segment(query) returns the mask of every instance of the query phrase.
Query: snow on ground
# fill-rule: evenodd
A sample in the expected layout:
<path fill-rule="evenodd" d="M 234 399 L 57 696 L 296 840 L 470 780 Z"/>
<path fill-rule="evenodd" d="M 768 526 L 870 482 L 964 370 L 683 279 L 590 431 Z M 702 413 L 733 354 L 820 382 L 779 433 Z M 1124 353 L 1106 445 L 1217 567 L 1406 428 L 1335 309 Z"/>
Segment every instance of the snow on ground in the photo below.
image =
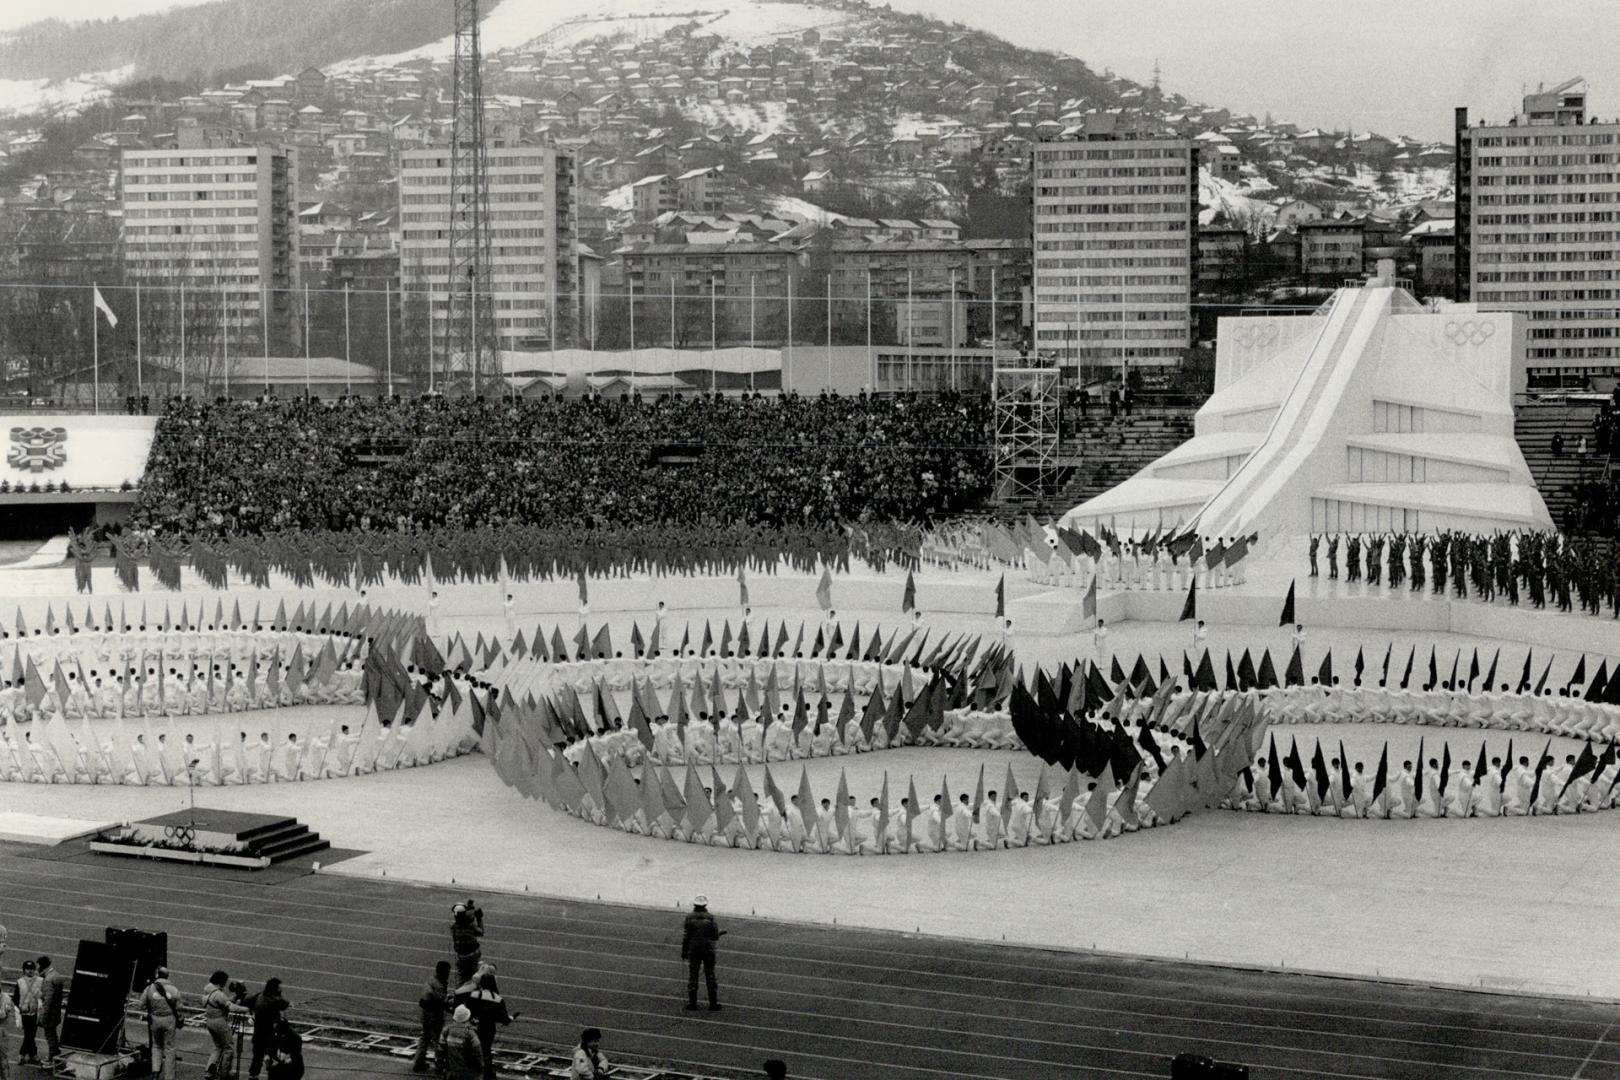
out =
<path fill-rule="evenodd" d="M 792 127 L 787 103 L 779 101 L 771 101 L 754 104 L 734 104 L 719 100 L 706 100 L 682 107 L 685 114 L 696 123 L 706 127 L 730 126 L 734 130 L 758 133 L 777 134 Z"/>
<path fill-rule="evenodd" d="M 776 217 L 827 224 L 847 220 L 845 216 L 828 210 L 801 198 L 782 195 L 770 195 L 765 198 L 764 203 L 767 212 Z"/>
<path fill-rule="evenodd" d="M 1269 223 L 1277 209 L 1259 196 L 1262 189 L 1236 185 L 1226 180 L 1212 177 L 1207 170 L 1201 169 L 1199 174 L 1201 213 L 1200 224 L 1207 224 L 1222 212 L 1233 223 L 1247 226 L 1255 224 Z"/>
<path fill-rule="evenodd" d="M 481 23 L 481 44 L 486 54 L 529 46 L 563 47 L 602 37 L 621 37 L 633 41 L 660 37 L 671 28 L 697 21 L 705 30 L 745 46 L 768 42 L 813 28 L 824 29 L 852 22 L 851 16 L 841 11 L 768 0 L 726 0 L 710 4 L 685 0 L 503 0 Z M 453 55 L 453 36 L 449 35 L 430 44 L 398 54 L 354 58 L 328 67 L 329 72 L 375 69 L 418 58 L 447 59 Z"/>
<path fill-rule="evenodd" d="M 84 74 L 66 80 L 18 80 L 0 79 L 0 116 L 44 112 L 71 112 L 84 105 L 108 96 L 110 88 L 130 79 L 134 73 L 134 65 L 127 65 L 116 69 Z"/>

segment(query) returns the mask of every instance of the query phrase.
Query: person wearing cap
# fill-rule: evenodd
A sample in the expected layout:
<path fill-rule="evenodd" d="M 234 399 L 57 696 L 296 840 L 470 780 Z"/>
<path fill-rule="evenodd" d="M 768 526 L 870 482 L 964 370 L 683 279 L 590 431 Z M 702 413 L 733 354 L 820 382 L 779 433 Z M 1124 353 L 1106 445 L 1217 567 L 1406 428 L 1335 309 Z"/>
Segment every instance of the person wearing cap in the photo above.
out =
<path fill-rule="evenodd" d="M 162 1080 L 175 1080 L 177 1069 L 175 1041 L 180 1022 L 180 993 L 170 981 L 168 969 L 160 966 L 155 970 L 153 980 L 143 992 L 138 1002 L 145 1010 L 148 1021 L 151 1075 Z M 24 1061 L 32 1058 L 32 1032 L 25 1032 Z"/>
<path fill-rule="evenodd" d="M 574 1048 L 568 1080 L 595 1080 L 611 1075 L 612 1068 L 600 1050 L 601 1032 L 595 1028 L 587 1028 L 582 1031 L 579 1044 Z"/>
<path fill-rule="evenodd" d="M 451 1021 L 445 1030 L 441 1050 L 441 1059 L 444 1064 L 443 1073 L 447 1080 L 481 1080 L 484 1069 L 483 1055 L 472 1020 L 472 1013 L 468 1006 L 459 1004 L 451 1015 Z"/>
<path fill-rule="evenodd" d="M 697 993 L 699 970 L 702 969 L 705 979 L 710 1011 L 718 1011 L 721 1007 L 718 1001 L 715 965 L 718 939 L 726 932 L 718 929 L 715 919 L 707 908 L 708 901 L 705 895 L 697 895 L 693 902 L 693 911 L 686 916 L 684 924 L 681 956 L 688 964 L 688 1000 L 685 1009 L 697 1010 Z"/>

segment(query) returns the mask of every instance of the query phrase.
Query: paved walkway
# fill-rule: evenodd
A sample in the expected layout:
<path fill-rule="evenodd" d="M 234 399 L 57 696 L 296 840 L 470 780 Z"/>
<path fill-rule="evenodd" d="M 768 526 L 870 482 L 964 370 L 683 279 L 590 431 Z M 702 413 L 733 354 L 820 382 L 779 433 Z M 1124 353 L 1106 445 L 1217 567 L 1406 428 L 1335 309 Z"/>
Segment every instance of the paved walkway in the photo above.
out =
<path fill-rule="evenodd" d="M 873 858 L 806 856 L 701 847 L 634 836 L 585 824 L 517 796 L 478 755 L 421 769 L 339 780 L 205 790 L 201 804 L 226 809 L 294 814 L 339 847 L 368 853 L 330 868 L 333 876 L 413 881 L 670 907 L 701 891 L 723 910 L 786 920 L 921 933 L 952 938 L 1483 987 L 1620 999 L 1620 868 L 1607 855 L 1620 839 L 1620 814 L 1492 820 L 1344 821 L 1215 811 L 1116 841 L 1004 852 Z M 35 813 L 122 820 L 180 809 L 187 799 L 184 789 L 38 786 L 4 789 Z M 969 751 L 914 751 L 946 761 Z"/>
<path fill-rule="evenodd" d="M 782 1056 L 797 1080 L 1001 1080 L 1164 1077 L 1172 1054 L 1190 1051 L 1249 1064 L 1257 1077 L 1488 1080 L 1578 1077 L 1582 1080 L 1620 1080 L 1619 1008 L 1603 1004 L 1441 991 L 1020 948 L 750 919 L 720 897 L 722 1013 L 683 1013 L 685 970 L 678 958 L 680 911 L 488 895 L 486 954 L 499 963 L 502 990 L 523 1016 L 502 1034 L 502 1044 L 566 1048 L 586 1025 L 603 1028 L 607 1055 L 625 1062 L 665 1062 L 713 1075 L 756 1077 L 765 1056 Z M 447 908 L 467 890 L 407 888 L 392 883 L 271 872 L 263 877 L 0 848 L 0 899 L 15 951 L 68 956 L 76 939 L 109 924 L 167 929 L 170 964 L 181 992 L 194 995 L 216 966 L 256 986 L 270 973 L 282 976 L 297 1016 L 342 1014 L 394 1029 L 411 1023 L 421 981 L 447 949 Z M 316 1056 L 328 1075 L 407 1075 L 404 1061 Z M 1006 879 L 987 882 L 972 897 L 987 928 L 1019 889 Z M 793 899 L 805 915 L 823 915 L 834 899 L 806 890 Z M 196 1077 L 200 1052 L 195 1036 L 185 1049 L 185 1080 Z M 1068 904 L 1062 912 L 1074 922 L 1087 918 L 1086 906 Z M 936 897 L 914 894 L 911 904 L 931 907 Z"/>

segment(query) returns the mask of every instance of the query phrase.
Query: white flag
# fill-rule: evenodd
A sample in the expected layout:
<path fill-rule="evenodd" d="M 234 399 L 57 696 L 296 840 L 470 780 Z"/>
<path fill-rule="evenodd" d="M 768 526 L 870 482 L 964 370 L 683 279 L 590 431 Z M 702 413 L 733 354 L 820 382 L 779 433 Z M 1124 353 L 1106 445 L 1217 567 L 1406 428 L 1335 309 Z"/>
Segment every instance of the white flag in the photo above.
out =
<path fill-rule="evenodd" d="M 116 328 L 118 319 L 100 292 L 98 287 L 94 287 L 94 305 L 98 311 L 105 315 L 110 328 Z"/>

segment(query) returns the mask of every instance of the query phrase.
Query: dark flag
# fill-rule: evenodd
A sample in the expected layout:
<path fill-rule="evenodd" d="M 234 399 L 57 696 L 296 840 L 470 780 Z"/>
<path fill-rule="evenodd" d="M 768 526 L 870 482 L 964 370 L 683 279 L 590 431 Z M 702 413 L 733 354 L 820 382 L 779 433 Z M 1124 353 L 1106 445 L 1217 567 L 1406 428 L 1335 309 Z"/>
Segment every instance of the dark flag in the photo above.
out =
<path fill-rule="evenodd" d="M 1431 646 L 1431 655 L 1428 667 L 1428 676 L 1427 681 L 1423 688 L 1426 692 L 1435 689 L 1438 684 L 1437 656 L 1435 647 Z"/>
<path fill-rule="evenodd" d="M 1527 691 L 1531 685 L 1531 673 L 1533 654 L 1533 649 L 1527 651 L 1520 681 L 1517 686 L 1515 692 L 1521 694 Z"/>
<path fill-rule="evenodd" d="M 1574 782 L 1590 774 L 1594 775 L 1598 764 L 1598 758 L 1593 752 L 1590 740 L 1588 740 L 1578 758 L 1570 774 L 1563 787 L 1557 794 L 1554 804 L 1555 813 L 1558 804 Z"/>
<path fill-rule="evenodd" d="M 1372 797 L 1374 803 L 1384 792 L 1388 776 L 1388 746 L 1386 741 L 1383 748 L 1375 776 Z M 1386 803 L 1386 816 L 1388 816 L 1388 807 Z"/>
<path fill-rule="evenodd" d="M 1166 765 L 1157 741 L 1153 733 L 1153 729 L 1149 723 L 1144 723 L 1140 729 L 1137 741 L 1138 745 L 1150 755 L 1158 771 L 1162 775 Z"/>
<path fill-rule="evenodd" d="M 1415 644 L 1409 652 L 1409 656 L 1405 666 L 1399 689 L 1404 690 L 1408 688 L 1415 660 Z"/>
<path fill-rule="evenodd" d="M 998 580 L 995 593 L 996 603 L 996 609 L 995 614 L 998 619 L 1004 619 L 1006 612 L 1005 579 L 1005 573 L 1003 572 Z"/>
<path fill-rule="evenodd" d="M 1271 689 L 1277 687 L 1278 682 L 1273 663 L 1269 653 L 1269 648 L 1263 652 L 1256 678 L 1256 685 L 1258 689 Z"/>
<path fill-rule="evenodd" d="M 1206 648 L 1198 666 L 1195 678 L 1195 689 L 1208 692 L 1219 689 L 1209 652 Z"/>
<path fill-rule="evenodd" d="M 1341 739 L 1339 745 L 1339 758 L 1341 789 L 1341 798 L 1346 801 L 1350 800 L 1353 784 L 1348 758 Z"/>
<path fill-rule="evenodd" d="M 1246 647 L 1238 663 L 1237 672 L 1240 690 L 1248 690 L 1254 688 L 1258 681 L 1256 670 L 1249 650 Z"/>
<path fill-rule="evenodd" d="M 1414 791 L 1415 797 L 1420 803 L 1423 797 L 1423 779 L 1425 766 L 1424 755 L 1424 739 L 1421 735 L 1417 754 L 1416 769 L 1414 781 Z"/>
<path fill-rule="evenodd" d="M 1458 687 L 1458 674 L 1460 666 L 1460 647 L 1454 657 L 1453 667 L 1445 685 L 1447 689 L 1455 691 Z"/>
<path fill-rule="evenodd" d="M 1363 653 L 1362 649 L 1359 646 L 1354 666 L 1354 679 L 1356 686 L 1361 683 L 1365 667 Z"/>
<path fill-rule="evenodd" d="M 1484 684 L 1482 688 L 1482 692 L 1490 692 L 1495 686 L 1496 673 L 1501 651 L 1499 647 L 1494 655 L 1490 666 L 1484 677 Z"/>
<path fill-rule="evenodd" d="M 1499 790 L 1504 790 L 1507 778 L 1513 766 L 1514 754 L 1514 745 L 1511 736 L 1506 753 L 1501 765 L 1499 781 Z"/>
<path fill-rule="evenodd" d="M 1565 687 L 1566 692 L 1571 687 L 1586 682 L 1586 670 L 1585 657 L 1583 652 L 1578 662 L 1577 666 Z"/>
<path fill-rule="evenodd" d="M 1294 686 L 1304 685 L 1303 663 L 1299 647 L 1295 646 L 1286 670 L 1284 680 L 1284 685 L 1289 687 Z"/>
<path fill-rule="evenodd" d="M 1591 684 L 1583 693 L 1583 698 L 1588 701 L 1598 701 L 1607 685 L 1608 677 L 1606 669 L 1606 660 L 1600 660 L 1600 666 Z"/>
<path fill-rule="evenodd" d="M 1467 678 L 1467 692 L 1472 693 L 1475 681 L 1477 680 L 1481 672 L 1477 647 L 1473 651 L 1470 668 Z"/>
<path fill-rule="evenodd" d="M 1312 767 L 1317 789 L 1317 802 L 1326 801 L 1331 782 L 1321 744 L 1318 739 L 1312 761 Z"/>
<path fill-rule="evenodd" d="M 1126 675 L 1119 662 L 1117 654 L 1111 660 L 1110 679 L 1112 686 L 1117 689 L 1127 681 Z"/>
<path fill-rule="evenodd" d="M 1443 799 L 1447 789 L 1451 767 L 1451 757 L 1449 747 L 1449 740 L 1443 746 L 1443 752 L 1438 785 L 1441 798 Z"/>
<path fill-rule="evenodd" d="M 1541 696 L 1542 695 L 1549 677 L 1552 664 L 1554 658 L 1549 658 L 1546 666 L 1535 687 L 1535 696 Z"/>
<path fill-rule="evenodd" d="M 1238 690 L 1240 686 L 1239 681 L 1229 649 L 1225 657 L 1225 690 L 1232 691 Z"/>
<path fill-rule="evenodd" d="M 1197 607 L 1197 579 L 1195 575 L 1192 580 L 1178 621 L 1195 620 Z"/>
<path fill-rule="evenodd" d="M 1279 626 L 1288 626 L 1295 625 L 1297 621 L 1296 614 L 1295 581 L 1291 581 L 1290 586 L 1283 605 L 1279 619 Z"/>
<path fill-rule="evenodd" d="M 1282 785 L 1282 769 L 1275 740 L 1274 732 L 1270 738 L 1270 744 L 1267 777 L 1268 789 L 1266 803 L 1271 802 L 1276 796 Z"/>
<path fill-rule="evenodd" d="M 1488 749 L 1486 741 L 1483 739 L 1473 774 L 1473 783 L 1477 786 L 1488 773 Z"/>
<path fill-rule="evenodd" d="M 1393 647 L 1392 642 L 1386 646 L 1386 654 L 1383 660 L 1380 681 L 1380 685 L 1387 685 L 1389 674 L 1389 670 Z"/>
<path fill-rule="evenodd" d="M 902 612 L 909 613 L 915 609 L 916 603 L 914 574 L 908 569 L 902 597 Z"/>
<path fill-rule="evenodd" d="M 1319 668 L 1317 679 L 1319 685 L 1325 688 L 1333 685 L 1332 663 L 1331 646 L 1327 651 Z"/>

